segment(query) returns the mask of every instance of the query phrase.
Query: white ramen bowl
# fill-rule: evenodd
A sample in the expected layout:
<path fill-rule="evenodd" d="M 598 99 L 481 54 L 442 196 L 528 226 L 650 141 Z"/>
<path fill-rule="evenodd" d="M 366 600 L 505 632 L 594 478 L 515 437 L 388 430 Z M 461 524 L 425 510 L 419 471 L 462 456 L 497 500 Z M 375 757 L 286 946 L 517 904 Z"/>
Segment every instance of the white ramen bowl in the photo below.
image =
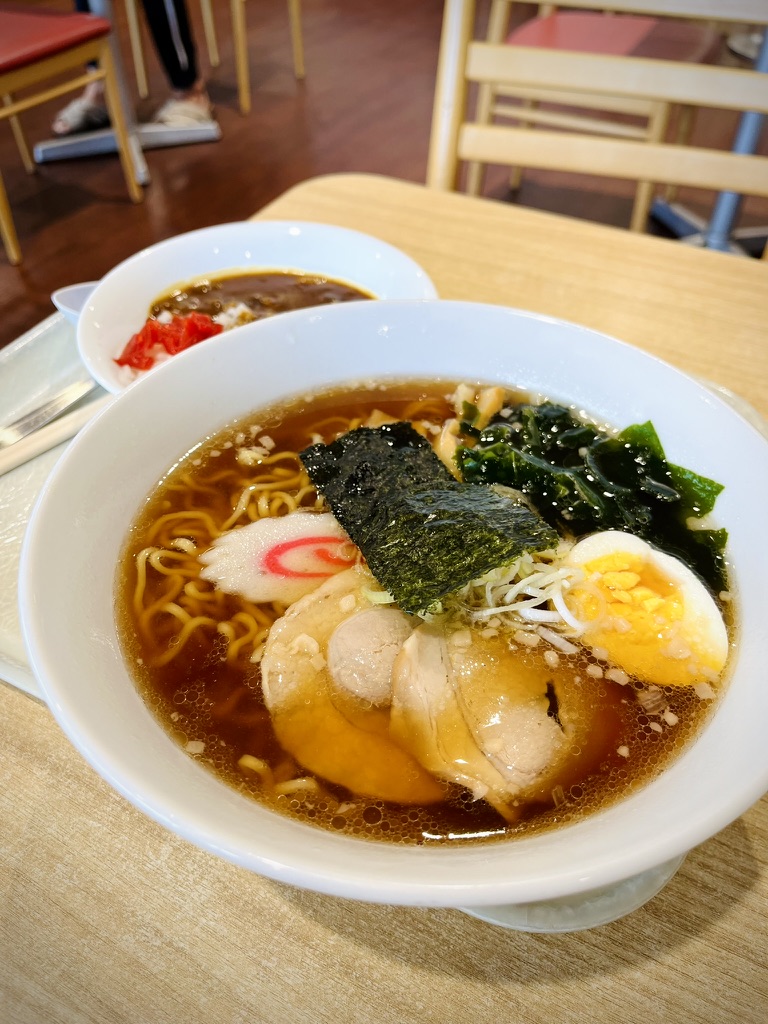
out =
<path fill-rule="evenodd" d="M 77 342 L 81 358 L 93 378 L 109 392 L 118 393 L 137 377 L 154 371 L 133 371 L 114 362 L 133 334 L 145 324 L 152 302 L 175 286 L 213 274 L 266 271 L 279 271 L 324 276 L 358 288 L 378 299 L 432 299 L 438 297 L 433 284 L 423 269 L 401 250 L 367 234 L 323 223 L 273 221 L 246 221 L 221 224 L 178 235 L 143 249 L 114 267 L 96 286 L 81 307 L 77 323 Z"/>
<path fill-rule="evenodd" d="M 598 923 L 627 911 L 658 889 L 685 853 L 742 814 L 768 790 L 768 687 L 764 686 L 768 644 L 762 561 L 768 493 L 768 442 L 722 399 L 674 368 L 628 345 L 585 328 L 521 311 L 469 303 L 437 302 L 354 303 L 290 313 L 221 336 L 162 366 L 117 397 L 76 439 L 57 464 L 36 505 L 25 540 L 21 565 L 20 612 L 31 664 L 52 712 L 81 754 L 123 795 L 150 816 L 202 848 L 265 876 L 337 896 L 396 904 L 472 908 L 479 915 L 514 923 L 532 907 L 554 907 L 605 897 L 605 886 L 626 893 L 602 916 L 555 917 L 528 929 L 560 930 Z M 608 809 L 561 829 L 502 843 L 452 849 L 391 846 L 329 833 L 288 819 L 228 788 L 176 745 L 142 702 L 121 652 L 114 616 L 115 577 L 127 530 L 147 494 L 172 465 L 203 438 L 280 398 L 301 395 L 334 383 L 387 378 L 498 382 L 572 404 L 617 427 L 652 419 L 670 460 L 725 484 L 715 510 L 718 523 L 728 528 L 732 578 L 738 597 L 738 635 L 726 693 L 698 738 L 656 780 Z M 506 918 L 488 908 L 506 905 Z"/>

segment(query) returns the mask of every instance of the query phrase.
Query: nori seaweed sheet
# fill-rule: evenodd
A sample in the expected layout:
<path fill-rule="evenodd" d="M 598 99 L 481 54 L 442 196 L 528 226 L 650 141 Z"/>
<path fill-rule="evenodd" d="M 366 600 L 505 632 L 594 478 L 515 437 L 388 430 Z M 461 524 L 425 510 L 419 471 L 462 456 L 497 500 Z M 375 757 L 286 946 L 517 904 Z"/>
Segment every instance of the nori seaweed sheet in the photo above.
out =
<path fill-rule="evenodd" d="M 424 612 L 438 601 L 493 568 L 509 564 L 526 551 L 547 549 L 557 545 L 558 534 L 527 506 L 516 503 L 485 485 L 456 482 L 429 444 L 409 423 L 400 422 L 376 428 L 357 428 L 329 444 L 315 444 L 299 453 L 307 472 L 347 533 L 361 550 L 375 579 L 392 595 L 404 612 Z"/>

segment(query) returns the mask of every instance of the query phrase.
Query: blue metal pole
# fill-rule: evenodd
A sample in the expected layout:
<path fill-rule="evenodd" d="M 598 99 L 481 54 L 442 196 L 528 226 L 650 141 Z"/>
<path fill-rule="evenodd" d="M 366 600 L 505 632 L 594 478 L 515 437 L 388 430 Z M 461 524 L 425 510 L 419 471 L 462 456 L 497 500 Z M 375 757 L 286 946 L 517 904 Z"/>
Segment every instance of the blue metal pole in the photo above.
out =
<path fill-rule="evenodd" d="M 704 247 L 729 252 L 729 239 L 743 198 L 740 194 L 732 192 L 724 192 L 719 194 L 715 202 L 709 223 L 704 233 Z M 732 149 L 733 153 L 752 154 L 756 151 L 765 115 L 752 111 L 745 111 L 741 117 Z M 763 35 L 758 55 L 754 64 L 754 70 L 764 73 L 768 72 L 768 30 Z"/>

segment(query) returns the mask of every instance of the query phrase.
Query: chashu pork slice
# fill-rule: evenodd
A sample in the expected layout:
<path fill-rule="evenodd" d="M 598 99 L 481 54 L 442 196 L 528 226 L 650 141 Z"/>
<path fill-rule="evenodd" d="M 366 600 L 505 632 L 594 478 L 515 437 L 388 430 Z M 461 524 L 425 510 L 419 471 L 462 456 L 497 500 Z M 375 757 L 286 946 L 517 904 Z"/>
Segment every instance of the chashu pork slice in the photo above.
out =
<path fill-rule="evenodd" d="M 337 628 L 347 620 L 372 610 L 366 593 L 380 589 L 366 568 L 357 566 L 330 578 L 312 593 L 294 603 L 270 630 L 261 662 L 263 695 L 279 742 L 307 770 L 358 795 L 405 804 L 429 804 L 445 799 L 445 787 L 390 735 L 388 710 L 358 700 L 352 715 L 338 699 L 339 688 L 332 679 L 328 661 L 330 640 Z"/>
<path fill-rule="evenodd" d="M 508 820 L 515 820 L 522 802 L 548 798 L 560 772 L 569 764 L 582 730 L 571 725 L 567 700 L 565 709 L 558 698 L 561 691 L 557 676 L 544 662 L 510 650 L 504 639 L 473 635 L 471 643 L 458 643 L 433 624 L 419 627 L 404 644 L 393 671 L 392 732 L 433 773 L 468 788 L 476 798 L 484 798 Z"/>
<path fill-rule="evenodd" d="M 555 778 L 574 745 L 576 731 L 572 725 L 567 701 L 557 673 L 535 654 L 512 651 L 503 637 L 485 637 L 475 634 L 470 645 L 450 645 L 450 658 L 457 698 L 466 722 L 479 747 L 504 777 L 507 793 L 527 799 L 548 795 Z"/>
<path fill-rule="evenodd" d="M 393 664 L 403 644 L 414 628 L 413 619 L 395 607 L 375 606 L 354 613 L 339 624 L 330 636 L 328 647 L 328 662 L 333 684 L 338 696 L 355 698 L 365 706 L 386 706 L 391 702 Z"/>
<path fill-rule="evenodd" d="M 583 780 L 599 766 L 623 740 L 624 730 L 622 707 L 634 698 L 620 685 L 590 678 L 564 660 L 547 661 L 547 647 L 510 649 L 506 637 L 472 634 L 472 644 L 450 644 L 450 655 L 458 697 L 470 730 L 485 754 L 500 769 L 508 785 L 522 800 L 551 802 L 556 786 L 565 790 Z"/>
<path fill-rule="evenodd" d="M 425 623 L 416 629 L 405 642 L 394 664 L 390 730 L 403 746 L 410 750 L 426 769 L 437 776 L 466 788 L 477 798 L 484 798 L 511 822 L 518 814 L 510 801 L 510 792 L 503 775 L 479 747 L 468 723 L 458 697 L 445 633 L 438 627 Z"/>

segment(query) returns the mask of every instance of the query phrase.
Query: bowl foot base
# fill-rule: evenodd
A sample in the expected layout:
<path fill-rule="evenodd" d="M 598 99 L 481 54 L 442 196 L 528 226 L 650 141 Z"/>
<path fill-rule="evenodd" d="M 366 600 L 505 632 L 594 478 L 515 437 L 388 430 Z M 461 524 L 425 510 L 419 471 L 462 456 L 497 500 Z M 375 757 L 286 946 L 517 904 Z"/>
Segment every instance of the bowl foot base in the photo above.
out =
<path fill-rule="evenodd" d="M 645 872 L 617 883 L 574 895 L 529 903 L 457 908 L 469 915 L 490 923 L 513 930 L 542 933 L 561 933 L 585 930 L 612 922 L 640 907 L 658 893 L 671 880 L 685 858 L 681 856 Z"/>

